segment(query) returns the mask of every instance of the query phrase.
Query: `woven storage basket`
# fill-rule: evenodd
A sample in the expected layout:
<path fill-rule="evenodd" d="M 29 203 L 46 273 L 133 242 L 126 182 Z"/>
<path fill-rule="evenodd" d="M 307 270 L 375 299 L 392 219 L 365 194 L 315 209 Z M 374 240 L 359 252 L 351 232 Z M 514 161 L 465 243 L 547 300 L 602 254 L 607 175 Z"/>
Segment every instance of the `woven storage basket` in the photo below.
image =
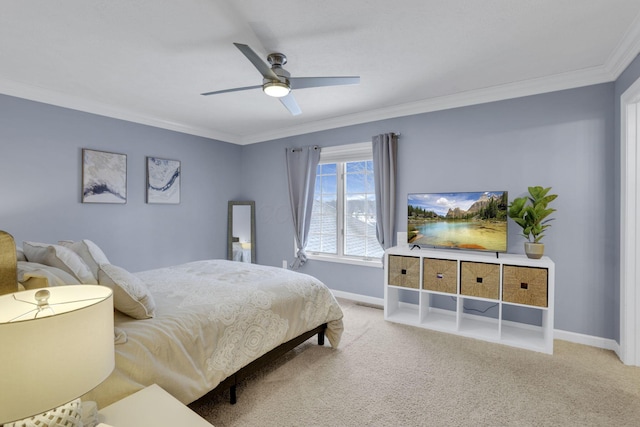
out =
<path fill-rule="evenodd" d="M 420 264 L 420 258 L 416 257 L 389 255 L 388 278 L 388 285 L 405 287 L 419 289 Z"/>
<path fill-rule="evenodd" d="M 448 293 L 457 294 L 457 276 L 458 278 L 457 264 L 457 260 L 446 260 L 440 259 L 424 258 L 423 263 L 423 289 Z"/>
<path fill-rule="evenodd" d="M 548 307 L 548 272 L 546 268 L 540 268 L 503 265 L 503 301 L 533 306 Z"/>
<path fill-rule="evenodd" d="M 497 264 L 493 264 L 473 262 L 461 262 L 461 294 L 491 299 L 499 299 L 500 266 Z"/>

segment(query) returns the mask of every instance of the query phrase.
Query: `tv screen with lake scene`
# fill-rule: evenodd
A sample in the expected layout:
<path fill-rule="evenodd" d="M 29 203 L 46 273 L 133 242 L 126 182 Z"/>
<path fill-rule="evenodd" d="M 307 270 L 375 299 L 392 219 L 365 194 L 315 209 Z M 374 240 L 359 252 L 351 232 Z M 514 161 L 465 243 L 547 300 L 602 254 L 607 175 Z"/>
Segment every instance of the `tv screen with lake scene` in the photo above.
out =
<path fill-rule="evenodd" d="M 410 246 L 460 249 L 499 252 L 507 252 L 507 218 L 508 196 L 506 191 L 488 191 L 482 192 L 422 193 L 408 193 L 408 216 L 407 239 Z"/>

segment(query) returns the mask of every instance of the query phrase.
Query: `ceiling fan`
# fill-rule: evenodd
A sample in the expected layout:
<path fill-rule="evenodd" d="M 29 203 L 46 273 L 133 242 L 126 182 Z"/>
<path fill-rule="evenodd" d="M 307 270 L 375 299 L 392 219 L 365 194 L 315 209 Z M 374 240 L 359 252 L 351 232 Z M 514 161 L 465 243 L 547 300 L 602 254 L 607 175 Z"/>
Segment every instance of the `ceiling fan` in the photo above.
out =
<path fill-rule="evenodd" d="M 281 53 L 272 53 L 268 55 L 267 60 L 271 66 L 267 65 L 248 45 L 237 43 L 233 43 L 247 58 L 263 76 L 263 84 L 251 86 L 201 93 L 205 96 L 252 89 L 262 88 L 265 93 L 270 96 L 279 98 L 281 102 L 293 116 L 298 115 L 302 112 L 292 94 L 292 89 L 298 89 L 328 86 L 358 84 L 360 80 L 360 76 L 318 77 L 292 77 L 282 66 L 287 63 L 287 59 L 285 55 Z"/>

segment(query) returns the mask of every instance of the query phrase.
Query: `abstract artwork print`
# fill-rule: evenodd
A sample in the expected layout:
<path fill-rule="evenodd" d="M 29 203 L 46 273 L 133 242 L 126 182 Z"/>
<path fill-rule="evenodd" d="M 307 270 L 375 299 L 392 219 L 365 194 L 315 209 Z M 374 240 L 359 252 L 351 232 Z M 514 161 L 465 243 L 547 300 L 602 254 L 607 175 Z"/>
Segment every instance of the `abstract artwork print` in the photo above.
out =
<path fill-rule="evenodd" d="M 127 197 L 127 159 L 126 155 L 87 149 L 83 149 L 82 184 L 82 203 L 111 203 L 122 204 L 126 203 Z"/>
<path fill-rule="evenodd" d="M 151 157 L 147 157 L 147 203 L 170 204 L 180 204 L 180 184 L 181 170 L 180 161 Z"/>

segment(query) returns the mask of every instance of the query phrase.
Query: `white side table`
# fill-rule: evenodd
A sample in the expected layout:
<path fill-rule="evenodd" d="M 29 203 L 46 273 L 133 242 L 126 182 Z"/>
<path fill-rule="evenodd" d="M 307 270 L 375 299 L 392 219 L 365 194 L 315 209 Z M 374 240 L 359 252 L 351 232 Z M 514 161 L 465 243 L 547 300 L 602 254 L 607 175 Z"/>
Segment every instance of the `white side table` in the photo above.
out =
<path fill-rule="evenodd" d="M 201 427 L 209 427 L 213 426 L 157 385 L 154 384 L 106 407 L 98 412 L 98 421 L 115 427 L 173 427 L 178 426 Z"/>

